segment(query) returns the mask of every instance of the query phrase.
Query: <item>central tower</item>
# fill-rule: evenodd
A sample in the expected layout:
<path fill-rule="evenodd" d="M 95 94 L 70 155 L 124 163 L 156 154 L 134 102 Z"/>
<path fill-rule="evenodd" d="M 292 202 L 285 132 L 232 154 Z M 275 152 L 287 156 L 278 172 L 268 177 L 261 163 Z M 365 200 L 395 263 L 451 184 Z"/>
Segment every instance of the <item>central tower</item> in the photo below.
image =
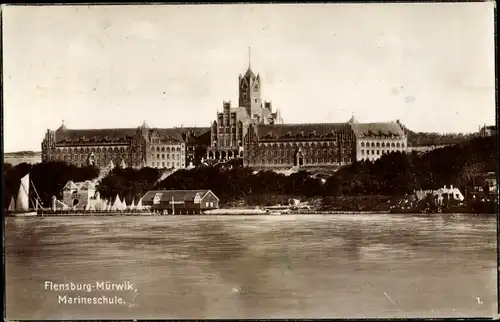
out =
<path fill-rule="evenodd" d="M 260 110 L 262 106 L 261 93 L 260 74 L 255 75 L 251 69 L 250 60 L 250 47 L 249 49 L 249 59 L 248 68 L 244 75 L 239 74 L 239 106 L 245 108 L 249 116 L 252 117 L 255 115 L 260 115 Z"/>

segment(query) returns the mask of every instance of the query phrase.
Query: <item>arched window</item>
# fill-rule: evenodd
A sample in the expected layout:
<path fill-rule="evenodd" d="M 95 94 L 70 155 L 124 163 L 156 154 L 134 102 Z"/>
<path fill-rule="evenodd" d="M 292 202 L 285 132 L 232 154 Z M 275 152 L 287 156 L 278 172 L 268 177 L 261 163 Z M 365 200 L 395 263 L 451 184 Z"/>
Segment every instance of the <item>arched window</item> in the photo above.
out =
<path fill-rule="evenodd" d="M 162 147 L 161 150 L 163 152 L 165 152 L 165 147 Z"/>
<path fill-rule="evenodd" d="M 374 142 L 371 142 L 371 147 L 374 147 L 375 146 Z"/>
<path fill-rule="evenodd" d="M 396 145 L 397 147 L 398 149 L 400 147 L 400 143 L 398 141 Z"/>
<path fill-rule="evenodd" d="M 361 147 L 365 147 L 365 143 L 363 142 L 361 142 Z"/>
<path fill-rule="evenodd" d="M 378 148 L 380 147 L 380 143 L 378 141 L 376 144 L 377 149 Z"/>
<path fill-rule="evenodd" d="M 395 148 L 393 147 L 395 147 L 395 143 L 393 141 L 391 144 L 391 147 Z"/>

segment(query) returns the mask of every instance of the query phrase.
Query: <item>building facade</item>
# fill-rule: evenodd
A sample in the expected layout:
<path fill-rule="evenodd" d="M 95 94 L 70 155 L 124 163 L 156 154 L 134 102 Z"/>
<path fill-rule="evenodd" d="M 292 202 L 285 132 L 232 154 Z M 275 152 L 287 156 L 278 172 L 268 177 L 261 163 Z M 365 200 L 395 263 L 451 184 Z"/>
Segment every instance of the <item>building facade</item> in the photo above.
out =
<path fill-rule="evenodd" d="M 67 205 L 68 209 L 81 210 L 88 210 L 93 208 L 95 209 L 96 204 L 100 203 L 100 198 L 99 193 L 96 188 L 95 184 L 90 181 L 78 182 L 68 181 L 64 187 L 62 195 L 63 199 L 62 202 Z"/>
<path fill-rule="evenodd" d="M 236 158 L 243 158 L 244 150 L 244 146 L 243 141 L 250 125 L 266 124 L 282 124 L 283 122 L 280 111 L 273 112 L 272 103 L 268 101 L 263 102 L 261 96 L 261 79 L 259 74 L 255 75 L 249 66 L 245 74 L 239 76 L 239 99 L 237 107 L 231 106 L 231 101 L 224 101 L 222 112 L 218 112 L 216 118 L 211 127 L 211 137 L 210 146 L 207 151 L 207 158 L 224 161 Z"/>
<path fill-rule="evenodd" d="M 385 154 L 396 152 L 407 153 L 407 137 L 403 129 L 400 124 L 396 122 L 388 123 L 363 123 L 351 122 L 350 125 L 354 134 L 356 142 L 355 151 L 355 161 L 367 160 L 374 161 L 380 158 Z"/>
<path fill-rule="evenodd" d="M 47 130 L 45 137 L 42 142 L 42 162 L 53 161 L 63 161 L 77 166 L 94 165 L 101 168 L 115 166 L 139 168 L 143 167 L 166 168 L 184 168 L 197 157 L 194 154 L 198 137 L 209 132 L 210 128 L 151 128 L 144 123 L 139 128 L 101 129 L 68 129 L 64 124 L 55 131 Z"/>
<path fill-rule="evenodd" d="M 496 136 L 497 131 L 496 130 L 496 125 L 491 125 L 489 126 L 485 125 L 479 129 L 479 136 L 482 137 Z"/>
<path fill-rule="evenodd" d="M 149 207 L 153 211 L 161 212 L 164 214 L 199 214 L 206 210 L 215 209 L 219 207 L 219 200 L 215 194 L 210 190 L 156 190 L 152 191 L 148 191 L 143 197 L 142 200 L 143 205 Z"/>
<path fill-rule="evenodd" d="M 365 160 L 375 161 L 385 154 L 398 151 L 406 152 L 407 138 L 400 124 L 396 122 L 390 123 L 359 123 L 353 118 L 347 122 L 341 123 L 266 125 L 259 124 L 250 126 L 245 141 L 244 165 L 256 168 L 289 168 L 293 167 L 306 168 L 326 167 L 335 168 L 358 161 Z"/>
<path fill-rule="evenodd" d="M 399 122 L 385 123 L 359 123 L 353 118 L 343 123 L 299 124 L 284 124 L 279 110 L 274 111 L 270 101 L 263 101 L 261 96 L 262 90 L 261 78 L 259 74 L 255 75 L 249 65 L 245 73 L 238 78 L 239 97 L 237 106 L 232 106 L 230 101 L 223 101 L 222 112 L 217 112 L 216 118 L 209 128 L 151 128 L 145 124 L 136 128 L 114 129 L 68 129 L 64 124 L 55 131 L 48 130 L 42 143 L 42 162 L 51 161 L 64 161 L 78 166 L 95 165 L 101 168 L 118 166 L 139 168 L 148 167 L 172 169 L 196 166 L 206 158 L 213 161 L 208 163 L 214 164 L 234 159 L 242 160 L 244 165 L 257 168 L 326 167 L 336 168 L 356 161 L 367 160 L 375 161 L 385 154 L 397 151 L 406 152 L 408 148 L 405 130 Z"/>
<path fill-rule="evenodd" d="M 352 162 L 355 157 L 355 135 L 347 123 L 325 123 L 323 124 L 302 124 L 268 125 L 259 124 L 250 126 L 245 142 L 244 165 L 255 168 L 264 168 L 271 169 L 296 167 L 301 168 L 328 167 L 339 167 Z"/>

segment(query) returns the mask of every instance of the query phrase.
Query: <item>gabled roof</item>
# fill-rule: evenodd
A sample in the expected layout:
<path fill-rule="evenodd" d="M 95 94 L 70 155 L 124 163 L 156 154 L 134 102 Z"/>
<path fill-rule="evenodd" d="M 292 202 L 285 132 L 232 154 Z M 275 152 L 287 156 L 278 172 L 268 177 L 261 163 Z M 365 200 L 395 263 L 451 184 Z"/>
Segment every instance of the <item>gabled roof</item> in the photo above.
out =
<path fill-rule="evenodd" d="M 250 67 L 250 65 L 244 75 L 244 77 L 246 77 L 255 78 L 256 76 L 251 69 Z"/>
<path fill-rule="evenodd" d="M 67 129 L 63 131 L 56 131 L 56 143 L 73 142 L 81 142 L 83 143 L 92 141 L 103 142 L 105 141 L 110 142 L 116 142 L 127 143 L 137 130 L 136 128 L 118 128 L 114 129 Z"/>
<path fill-rule="evenodd" d="M 354 114 L 349 120 L 347 123 L 353 124 L 354 123 L 358 123 L 358 122 L 354 116 Z"/>
<path fill-rule="evenodd" d="M 194 201 L 194 199 L 197 194 L 202 198 L 209 192 L 212 192 L 209 190 L 154 190 L 146 192 L 142 199 L 143 202 L 152 202 L 153 198 L 157 193 L 161 193 L 160 202 L 169 202 L 173 200 L 176 201 Z"/>
<path fill-rule="evenodd" d="M 62 130 L 59 128 L 56 132 L 56 143 L 85 143 L 98 142 L 121 143 L 129 143 L 131 138 L 135 135 L 139 128 L 125 128 L 103 129 L 66 129 Z M 147 129 L 151 134 L 154 130 L 158 132 L 161 140 L 184 141 L 188 132 L 192 132 L 195 136 L 199 136 L 211 130 L 209 127 L 188 127 L 166 128 L 151 129 L 147 125 L 142 127 L 142 129 Z"/>
<path fill-rule="evenodd" d="M 399 123 L 385 122 L 387 123 L 355 123 L 349 124 L 357 138 L 383 137 L 404 137 L 405 133 Z"/>
<path fill-rule="evenodd" d="M 79 188 L 82 189 L 87 190 L 91 189 L 95 189 L 95 185 L 91 182 L 88 180 L 84 182 L 83 182 Z"/>
<path fill-rule="evenodd" d="M 340 131 L 346 127 L 346 123 L 309 123 L 307 124 L 284 124 L 270 125 L 258 124 L 257 129 L 259 138 L 287 138 L 300 137 L 304 138 L 311 137 L 333 137 L 337 131 Z"/>
<path fill-rule="evenodd" d="M 68 181 L 64 187 L 63 189 L 66 190 L 78 189 L 77 185 L 72 181 Z"/>

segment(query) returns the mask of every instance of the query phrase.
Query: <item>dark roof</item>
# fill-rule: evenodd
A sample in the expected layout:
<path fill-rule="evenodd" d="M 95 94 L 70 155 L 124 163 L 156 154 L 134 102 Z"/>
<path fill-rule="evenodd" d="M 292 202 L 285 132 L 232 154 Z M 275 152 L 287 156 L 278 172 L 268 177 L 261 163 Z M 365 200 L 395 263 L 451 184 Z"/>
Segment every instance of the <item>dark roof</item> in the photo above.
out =
<path fill-rule="evenodd" d="M 244 77 L 250 77 L 251 79 L 255 78 L 255 74 L 253 72 L 249 66 L 245 74 L 244 73 Z"/>
<path fill-rule="evenodd" d="M 208 190 L 153 190 L 148 192 L 142 197 L 142 202 L 151 203 L 154 197 L 158 193 L 162 193 L 160 200 L 162 202 L 170 202 L 173 198 L 175 202 L 176 201 L 194 201 L 195 197 L 198 193 L 201 199 L 205 194 L 212 191 Z"/>
<path fill-rule="evenodd" d="M 307 124 L 289 124 L 267 125 L 259 124 L 257 128 L 259 138 L 291 138 L 300 136 L 305 138 L 310 137 L 333 137 L 335 133 L 346 127 L 346 123 L 311 123 Z"/>
<path fill-rule="evenodd" d="M 100 142 L 104 141 L 113 142 L 121 142 L 125 143 L 128 142 L 129 138 L 133 136 L 137 130 L 136 128 L 96 129 L 66 129 L 62 131 L 60 127 L 56 132 L 56 143 L 73 142 L 85 142 L 96 141 Z"/>
<path fill-rule="evenodd" d="M 148 131 L 158 131 L 161 139 L 171 139 L 177 141 L 185 141 L 187 133 L 192 132 L 196 136 L 202 135 L 211 130 L 207 127 L 187 127 L 151 129 L 147 127 L 135 128 L 94 129 L 63 129 L 60 127 L 56 132 L 56 143 L 62 143 L 66 142 L 70 143 L 81 142 L 79 143 L 96 142 L 128 143 L 131 137 L 140 129 L 145 129 Z"/>
<path fill-rule="evenodd" d="M 405 135 L 403 130 L 400 124 L 389 122 L 384 123 L 355 123 L 349 124 L 357 138 L 370 137 L 404 137 Z"/>

